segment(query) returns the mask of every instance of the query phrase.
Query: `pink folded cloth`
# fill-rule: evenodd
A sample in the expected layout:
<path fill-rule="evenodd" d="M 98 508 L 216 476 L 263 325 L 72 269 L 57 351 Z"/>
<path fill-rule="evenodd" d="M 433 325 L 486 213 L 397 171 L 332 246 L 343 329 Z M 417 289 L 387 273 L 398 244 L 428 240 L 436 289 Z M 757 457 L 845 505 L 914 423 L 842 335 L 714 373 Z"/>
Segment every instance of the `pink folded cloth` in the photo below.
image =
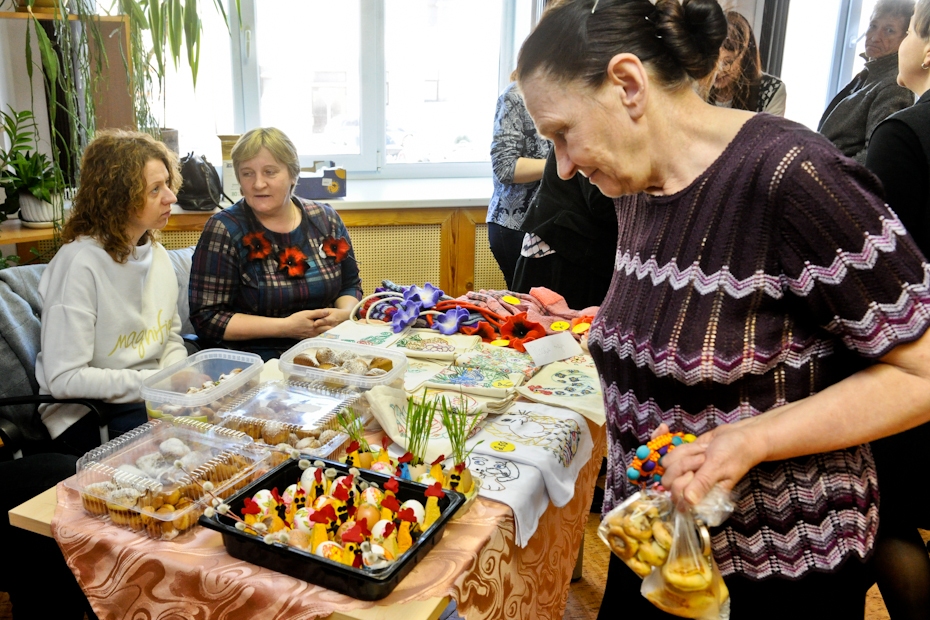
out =
<path fill-rule="evenodd" d="M 597 306 L 576 310 L 569 308 L 563 296 L 545 287 L 533 287 L 529 294 L 515 293 L 504 290 L 489 290 L 471 291 L 458 298 L 488 309 L 503 317 L 511 316 L 526 312 L 527 320 L 541 324 L 549 335 L 555 333 L 551 328 L 552 323 L 559 321 L 567 321 L 583 316 L 593 316 L 598 310 Z M 503 299 L 506 295 L 521 300 L 518 304 L 509 303 Z"/>

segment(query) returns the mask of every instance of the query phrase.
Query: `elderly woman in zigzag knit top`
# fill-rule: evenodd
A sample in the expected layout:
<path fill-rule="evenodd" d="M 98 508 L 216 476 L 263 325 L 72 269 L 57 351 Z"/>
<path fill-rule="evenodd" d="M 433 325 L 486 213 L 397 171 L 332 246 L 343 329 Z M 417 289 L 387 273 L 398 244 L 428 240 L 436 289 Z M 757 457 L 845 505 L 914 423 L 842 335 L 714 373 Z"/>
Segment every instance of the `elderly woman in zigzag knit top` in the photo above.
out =
<path fill-rule="evenodd" d="M 878 527 L 878 482 L 868 441 L 930 421 L 930 268 L 894 213 L 883 204 L 874 175 L 845 158 L 825 138 L 781 117 L 710 106 L 696 94 L 693 83 L 712 72 L 728 25 L 717 0 L 568 0 L 548 10 L 519 53 L 518 82 L 540 134 L 552 140 L 561 178 L 584 174 L 607 196 L 617 197 L 618 243 L 613 281 L 591 328 L 589 344 L 604 390 L 609 452 L 605 512 L 638 489 L 625 475 L 637 447 L 666 428 L 699 436 L 666 456 L 664 483 L 678 506 L 695 505 L 715 485 L 733 492 L 737 507 L 727 521 L 712 531 L 712 550 L 731 594 L 733 618 L 862 618 L 869 575 L 867 565 Z M 600 617 L 667 618 L 640 595 L 641 581 L 617 558 L 612 558 Z"/>

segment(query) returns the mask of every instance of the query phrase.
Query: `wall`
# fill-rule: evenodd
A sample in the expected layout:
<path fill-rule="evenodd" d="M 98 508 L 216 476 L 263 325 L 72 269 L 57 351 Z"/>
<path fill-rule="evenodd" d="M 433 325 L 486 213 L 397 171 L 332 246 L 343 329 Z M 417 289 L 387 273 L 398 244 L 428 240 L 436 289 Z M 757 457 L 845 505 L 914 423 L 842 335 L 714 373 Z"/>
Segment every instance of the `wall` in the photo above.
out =
<path fill-rule="evenodd" d="M 7 20 L 0 19 L 0 109 L 9 114 L 11 107 L 15 110 L 31 109 L 35 100 L 35 112 L 40 129 L 40 150 L 50 155 L 50 135 L 44 87 L 39 79 L 35 80 L 35 84 L 31 86 L 26 70 L 25 53 L 26 20 L 13 19 Z M 5 256 L 15 253 L 15 246 L 3 244 L 0 238 L 0 251 Z M 39 52 L 33 36 L 32 45 L 32 55 L 34 59 L 39 59 Z M 0 136 L 4 148 L 8 148 L 9 144 L 4 137 Z M 0 188 L 0 201 L 5 199 L 4 191 Z"/>

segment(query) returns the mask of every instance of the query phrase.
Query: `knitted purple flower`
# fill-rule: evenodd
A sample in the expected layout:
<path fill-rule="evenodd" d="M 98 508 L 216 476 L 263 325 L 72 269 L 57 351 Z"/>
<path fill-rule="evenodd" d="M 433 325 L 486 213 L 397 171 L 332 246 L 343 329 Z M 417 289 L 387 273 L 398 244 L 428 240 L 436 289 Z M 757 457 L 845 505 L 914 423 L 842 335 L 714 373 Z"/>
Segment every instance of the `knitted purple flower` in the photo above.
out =
<path fill-rule="evenodd" d="M 413 300 L 421 302 L 423 310 L 433 308 L 442 296 L 444 292 L 427 282 L 423 287 L 412 285 L 404 290 L 404 297 L 405 301 Z"/>
<path fill-rule="evenodd" d="M 436 316 L 431 329 L 437 330 L 444 335 L 450 335 L 457 332 L 462 322 L 469 317 L 468 311 L 462 308 L 454 307 L 445 312 Z"/>
<path fill-rule="evenodd" d="M 421 308 L 421 304 L 416 301 L 405 301 L 397 307 L 397 311 L 392 315 L 391 319 L 392 329 L 394 333 L 398 333 L 402 331 L 418 319 Z"/>

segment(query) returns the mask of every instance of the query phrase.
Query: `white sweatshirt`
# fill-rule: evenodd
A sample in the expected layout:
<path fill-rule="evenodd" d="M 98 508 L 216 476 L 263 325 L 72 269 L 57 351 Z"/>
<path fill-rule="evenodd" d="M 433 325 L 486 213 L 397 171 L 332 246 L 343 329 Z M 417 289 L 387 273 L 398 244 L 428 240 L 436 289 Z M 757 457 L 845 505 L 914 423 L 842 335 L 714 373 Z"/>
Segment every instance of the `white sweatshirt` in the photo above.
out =
<path fill-rule="evenodd" d="M 36 377 L 42 394 L 51 394 L 58 398 L 92 398 L 114 403 L 141 402 L 142 381 L 160 369 L 184 359 L 187 354 L 180 335 L 180 320 L 177 310 L 178 285 L 167 251 L 159 244 L 150 242 L 137 248 L 124 265 L 114 261 L 95 239 L 82 237 L 61 247 L 43 274 L 38 287 L 43 303 L 40 353 L 36 361 Z M 53 439 L 86 414 L 87 408 L 79 405 L 62 404 L 42 406 L 41 417 Z"/>

